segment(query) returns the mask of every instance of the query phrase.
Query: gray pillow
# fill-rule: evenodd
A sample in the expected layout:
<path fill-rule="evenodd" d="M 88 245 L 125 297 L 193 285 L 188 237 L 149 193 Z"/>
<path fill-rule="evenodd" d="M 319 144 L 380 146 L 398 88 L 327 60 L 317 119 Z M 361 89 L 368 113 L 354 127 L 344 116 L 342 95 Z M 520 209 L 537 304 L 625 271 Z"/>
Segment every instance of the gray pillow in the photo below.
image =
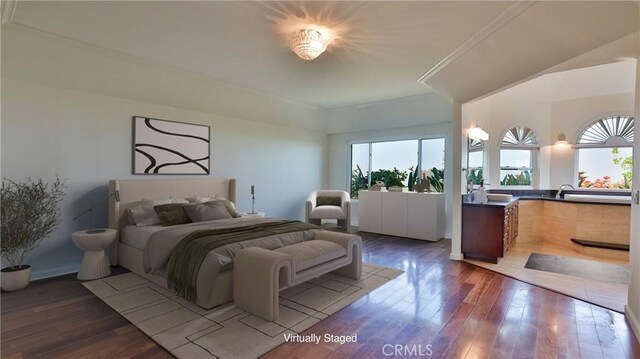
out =
<path fill-rule="evenodd" d="M 238 218 L 240 217 L 238 213 L 236 211 L 234 203 L 224 198 L 220 197 L 213 200 L 209 202 L 203 203 L 206 205 L 210 205 L 214 203 L 222 203 L 232 218 Z"/>
<path fill-rule="evenodd" d="M 225 207 L 224 203 L 220 201 L 210 202 L 207 205 L 201 204 L 189 206 L 185 206 L 184 209 L 187 213 L 192 222 L 197 222 L 233 218 L 229 213 Z"/>

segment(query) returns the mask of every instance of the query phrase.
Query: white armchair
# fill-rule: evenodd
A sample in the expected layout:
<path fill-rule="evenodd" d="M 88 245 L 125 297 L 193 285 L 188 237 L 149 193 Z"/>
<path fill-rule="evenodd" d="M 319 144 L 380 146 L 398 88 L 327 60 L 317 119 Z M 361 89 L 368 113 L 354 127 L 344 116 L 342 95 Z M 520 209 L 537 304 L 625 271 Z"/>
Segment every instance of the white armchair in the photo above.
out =
<path fill-rule="evenodd" d="M 338 225 L 343 227 L 349 233 L 351 229 L 351 224 L 350 213 L 351 203 L 349 194 L 345 191 L 333 190 L 318 190 L 320 191 L 315 191 L 310 194 L 305 204 L 305 218 L 306 222 L 321 225 L 323 219 L 335 219 L 338 221 Z M 336 198 L 335 203 L 327 204 L 323 204 L 321 200 L 321 205 L 318 205 L 318 198 L 319 196 L 323 201 L 329 197 Z M 341 200 L 338 202 L 338 198 Z"/>

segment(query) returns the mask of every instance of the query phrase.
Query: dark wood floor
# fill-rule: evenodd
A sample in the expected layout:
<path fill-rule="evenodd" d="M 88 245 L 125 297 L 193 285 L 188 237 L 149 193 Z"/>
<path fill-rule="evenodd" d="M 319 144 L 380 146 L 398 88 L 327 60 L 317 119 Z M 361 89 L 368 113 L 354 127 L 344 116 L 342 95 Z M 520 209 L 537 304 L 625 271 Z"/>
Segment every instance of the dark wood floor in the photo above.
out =
<path fill-rule="evenodd" d="M 354 358 L 397 357 L 402 355 L 384 356 L 396 349 L 385 344 L 398 345 L 404 357 L 415 357 L 417 353 L 433 358 L 640 358 L 640 347 L 623 315 L 559 294 L 518 281 L 463 262 L 449 261 L 450 241 L 431 243 L 362 233 L 365 242 L 364 261 L 406 270 L 403 275 L 306 331 L 305 334 L 358 335 L 358 342 L 351 344 L 284 344 L 265 356 L 269 358 Z M 34 357 L 103 358 L 162 358 L 171 356 L 104 303 L 89 292 L 72 275 L 33 283 L 23 291 L 2 294 L 2 358 Z"/>

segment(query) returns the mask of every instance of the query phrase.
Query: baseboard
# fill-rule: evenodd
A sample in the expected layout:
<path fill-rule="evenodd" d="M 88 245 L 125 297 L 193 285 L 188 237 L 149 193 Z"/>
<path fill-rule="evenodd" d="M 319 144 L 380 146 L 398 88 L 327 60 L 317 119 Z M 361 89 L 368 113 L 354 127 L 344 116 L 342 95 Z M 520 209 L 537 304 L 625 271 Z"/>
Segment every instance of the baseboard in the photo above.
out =
<path fill-rule="evenodd" d="M 461 261 L 465 258 L 464 257 L 462 253 L 453 253 L 453 251 L 450 255 L 450 259 L 453 260 Z"/>
<path fill-rule="evenodd" d="M 637 340 L 640 342 L 640 322 L 637 316 L 636 315 L 627 304 L 626 306 L 625 304 L 625 316 L 630 324 L 631 328 L 635 335 Z"/>
<path fill-rule="evenodd" d="M 37 280 L 55 277 L 78 272 L 79 268 L 79 264 L 68 266 L 65 267 L 47 270 L 32 272 L 32 280 Z"/>

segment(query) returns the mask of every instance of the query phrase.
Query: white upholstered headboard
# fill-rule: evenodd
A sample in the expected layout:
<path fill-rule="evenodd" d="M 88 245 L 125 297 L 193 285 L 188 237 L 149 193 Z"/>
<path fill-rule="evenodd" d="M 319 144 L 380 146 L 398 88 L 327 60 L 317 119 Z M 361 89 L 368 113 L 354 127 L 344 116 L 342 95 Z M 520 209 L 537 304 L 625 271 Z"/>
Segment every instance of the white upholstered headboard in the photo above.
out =
<path fill-rule="evenodd" d="M 236 199 L 236 179 L 134 179 L 130 180 L 109 180 L 109 193 L 118 193 L 110 198 L 109 205 L 109 227 L 118 230 L 112 251 L 111 264 L 117 264 L 117 246 L 119 241 L 120 229 L 128 224 L 126 210 L 132 207 L 142 199 L 183 198 L 198 196 L 206 197 L 215 195 L 224 197 L 235 203 Z"/>

